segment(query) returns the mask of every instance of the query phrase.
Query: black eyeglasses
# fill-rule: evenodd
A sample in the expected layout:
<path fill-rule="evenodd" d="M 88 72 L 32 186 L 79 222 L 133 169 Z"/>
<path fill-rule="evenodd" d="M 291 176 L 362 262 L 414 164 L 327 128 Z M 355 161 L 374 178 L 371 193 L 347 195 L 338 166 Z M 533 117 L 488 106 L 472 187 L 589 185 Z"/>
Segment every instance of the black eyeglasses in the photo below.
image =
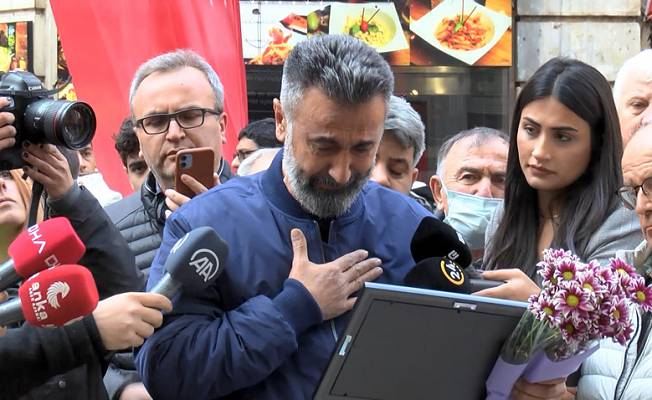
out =
<path fill-rule="evenodd" d="M 638 194 L 640 189 L 649 200 L 652 193 L 652 176 L 644 181 L 642 185 L 634 186 L 635 187 L 627 186 L 623 186 L 618 190 L 618 194 L 625 207 L 632 210 L 636 209 L 636 205 Z"/>
<path fill-rule="evenodd" d="M 171 119 L 174 118 L 176 122 L 181 128 L 188 129 L 194 128 L 203 125 L 206 113 L 217 115 L 221 115 L 221 112 L 209 109 L 201 108 L 190 108 L 172 113 L 156 114 L 147 116 L 135 121 L 136 126 L 140 126 L 147 134 L 152 135 L 161 134 L 168 131 Z"/>

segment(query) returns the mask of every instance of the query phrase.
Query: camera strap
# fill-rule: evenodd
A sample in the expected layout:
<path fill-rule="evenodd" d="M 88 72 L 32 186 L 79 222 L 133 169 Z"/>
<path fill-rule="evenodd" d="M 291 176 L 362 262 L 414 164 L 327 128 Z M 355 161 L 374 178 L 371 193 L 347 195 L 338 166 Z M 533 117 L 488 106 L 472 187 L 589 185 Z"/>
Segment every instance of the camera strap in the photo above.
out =
<path fill-rule="evenodd" d="M 30 208 L 29 213 L 28 226 L 32 226 L 37 223 L 38 209 L 42 194 L 44 189 L 42 184 L 38 182 L 34 181 L 32 185 L 32 192 Z"/>

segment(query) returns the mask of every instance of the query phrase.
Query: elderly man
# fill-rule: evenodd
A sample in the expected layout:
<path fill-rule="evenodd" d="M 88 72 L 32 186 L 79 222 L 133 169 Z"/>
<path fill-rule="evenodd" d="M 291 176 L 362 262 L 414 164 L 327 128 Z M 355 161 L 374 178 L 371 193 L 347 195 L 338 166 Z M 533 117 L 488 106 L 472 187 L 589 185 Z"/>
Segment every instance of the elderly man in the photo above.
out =
<path fill-rule="evenodd" d="M 432 211 L 430 206 L 426 200 L 411 191 L 412 185 L 416 180 L 418 172 L 416 166 L 425 148 L 425 128 L 418 113 L 411 107 L 409 103 L 400 97 L 391 96 L 388 111 L 385 121 L 383 137 L 376 155 L 376 162 L 369 179 L 384 186 L 404 194 L 409 195 L 429 210 Z"/>
<path fill-rule="evenodd" d="M 634 133 L 644 126 L 652 124 L 652 49 L 646 49 L 625 62 L 619 71 L 616 78 L 613 90 L 615 102 L 619 118 L 623 140 L 623 144 L 626 145 Z"/>
<path fill-rule="evenodd" d="M 355 304 L 354 294 L 368 281 L 401 283 L 414 262 L 408 248 L 419 223 L 430 214 L 419 205 L 394 191 L 367 182 L 383 132 L 386 109 L 393 87 L 393 75 L 388 65 L 375 50 L 357 39 L 341 35 L 322 35 L 297 44 L 284 64 L 280 100 L 274 102 L 277 136 L 284 141 L 284 147 L 267 171 L 247 179 L 235 179 L 195 198 L 171 216 L 166 223 L 163 243 L 153 265 L 148 286 L 155 284 L 164 274 L 163 265 L 176 240 L 197 226 L 211 225 L 229 243 L 229 255 L 223 273 L 214 285 L 201 293 L 183 293 L 175 304 L 175 312 L 167 315 L 162 328 L 139 350 L 136 364 L 150 393 L 157 399 L 202 398 L 261 399 L 304 399 L 311 398 L 346 323 L 346 314 Z M 440 227 L 454 239 L 455 232 L 444 224 Z"/>
<path fill-rule="evenodd" d="M 459 232 L 473 252 L 474 257 L 479 258 L 484 254 L 484 236 L 487 225 L 496 208 L 501 202 L 504 195 L 506 163 L 509 143 L 507 135 L 495 129 L 483 127 L 477 127 L 471 130 L 463 131 L 446 140 L 440 148 L 437 159 L 437 174 L 430 177 L 430 186 L 438 213 L 445 217 L 443 221 L 448 223 Z"/>

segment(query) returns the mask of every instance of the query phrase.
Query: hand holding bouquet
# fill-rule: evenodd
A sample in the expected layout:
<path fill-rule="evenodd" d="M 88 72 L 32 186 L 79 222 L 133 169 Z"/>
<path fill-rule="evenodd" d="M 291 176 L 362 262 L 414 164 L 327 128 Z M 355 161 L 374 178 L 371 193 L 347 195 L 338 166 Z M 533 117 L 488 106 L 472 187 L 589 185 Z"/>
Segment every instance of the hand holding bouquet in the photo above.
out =
<path fill-rule="evenodd" d="M 546 249 L 542 262 L 537 264 L 538 272 L 543 277 L 542 292 L 529 298 L 529 310 L 524 314 L 516 328 L 504 345 L 501 353 L 487 381 L 488 399 L 507 399 L 517 379 L 522 376 L 529 382 L 539 382 L 567 376 L 578 369 L 582 362 L 598 348 L 597 341 L 603 338 L 610 338 L 624 345 L 630 339 L 633 330 L 630 315 L 632 305 L 638 305 L 645 311 L 652 309 L 652 287 L 645 285 L 644 278 L 637 274 L 633 267 L 618 259 L 612 259 L 608 265 L 601 266 L 596 262 L 582 263 L 577 256 L 563 250 Z"/>

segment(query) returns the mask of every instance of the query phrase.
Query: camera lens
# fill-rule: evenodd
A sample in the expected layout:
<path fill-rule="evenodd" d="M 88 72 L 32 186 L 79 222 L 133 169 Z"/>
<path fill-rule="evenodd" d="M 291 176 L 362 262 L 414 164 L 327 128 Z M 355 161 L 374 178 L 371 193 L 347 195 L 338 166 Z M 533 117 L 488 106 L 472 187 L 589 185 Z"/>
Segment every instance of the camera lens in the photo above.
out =
<path fill-rule="evenodd" d="M 42 99 L 30 104 L 25 111 L 25 126 L 33 137 L 44 136 L 44 141 L 52 144 L 64 146 L 74 150 L 82 148 L 91 142 L 95 132 L 96 124 L 95 114 L 90 106 L 86 103 L 61 100 Z"/>

